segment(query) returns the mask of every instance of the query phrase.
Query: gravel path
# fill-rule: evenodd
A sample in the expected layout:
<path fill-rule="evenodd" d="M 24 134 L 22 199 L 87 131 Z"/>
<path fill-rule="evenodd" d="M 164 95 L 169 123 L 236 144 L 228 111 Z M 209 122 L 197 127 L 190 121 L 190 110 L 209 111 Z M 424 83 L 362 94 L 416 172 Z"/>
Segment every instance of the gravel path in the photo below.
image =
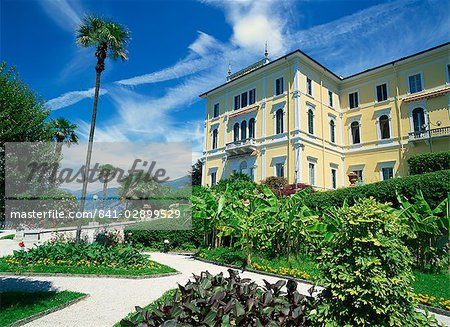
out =
<path fill-rule="evenodd" d="M 227 268 L 195 260 L 190 256 L 159 253 L 152 253 L 151 258 L 156 261 L 172 267 L 182 273 L 178 275 L 137 280 L 108 278 L 58 277 L 30 277 L 2 276 L 0 282 L 0 290 L 66 290 L 77 291 L 89 294 L 87 298 L 67 308 L 50 314 L 24 326 L 62 326 L 67 327 L 74 326 L 111 326 L 132 311 L 136 305 L 144 306 L 160 297 L 165 291 L 175 288 L 178 283 L 183 284 L 191 277 L 193 273 L 198 274 L 202 271 L 208 270 L 212 275 L 221 272 L 227 273 Z M 242 277 L 251 278 L 261 285 L 263 279 L 273 282 L 280 279 L 251 272 L 243 272 Z M 0 253 L 7 254 L 13 250 L 2 240 L 0 244 Z M 311 286 L 307 284 L 299 284 L 299 291 L 305 295 Z M 441 316 L 440 320 L 450 326 L 450 318 Z"/>

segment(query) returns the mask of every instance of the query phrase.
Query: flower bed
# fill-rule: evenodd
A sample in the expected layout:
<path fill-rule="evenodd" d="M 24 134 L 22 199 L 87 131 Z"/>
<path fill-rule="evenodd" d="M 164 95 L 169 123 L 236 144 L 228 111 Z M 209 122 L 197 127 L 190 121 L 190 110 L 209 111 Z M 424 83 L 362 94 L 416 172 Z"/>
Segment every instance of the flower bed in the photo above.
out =
<path fill-rule="evenodd" d="M 4 272 L 25 273 L 23 272 L 40 273 L 92 274 L 109 275 L 127 275 L 136 276 L 160 274 L 175 272 L 174 269 L 150 260 L 137 249 L 128 243 L 124 243 L 114 235 L 108 235 L 107 238 L 103 235 L 98 237 L 96 242 L 90 244 L 85 242 L 77 243 L 73 240 L 57 238 L 50 241 L 39 246 L 24 250 L 25 244 L 21 244 L 22 250 L 18 251 L 14 251 L 13 255 L 0 258 L 0 271 Z"/>

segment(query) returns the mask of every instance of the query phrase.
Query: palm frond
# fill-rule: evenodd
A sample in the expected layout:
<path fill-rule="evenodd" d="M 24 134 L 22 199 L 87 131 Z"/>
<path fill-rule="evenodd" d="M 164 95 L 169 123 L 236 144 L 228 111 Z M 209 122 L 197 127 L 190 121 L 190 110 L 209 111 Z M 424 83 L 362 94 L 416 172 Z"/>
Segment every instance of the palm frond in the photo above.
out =
<path fill-rule="evenodd" d="M 126 55 L 127 52 L 126 47 L 131 39 L 129 30 L 123 25 L 108 19 L 92 15 L 86 15 L 76 31 L 76 41 L 78 45 L 85 47 L 95 46 L 98 47 L 105 44 L 107 45 L 108 55 L 115 60 L 119 58 L 126 60 L 128 59 Z"/>

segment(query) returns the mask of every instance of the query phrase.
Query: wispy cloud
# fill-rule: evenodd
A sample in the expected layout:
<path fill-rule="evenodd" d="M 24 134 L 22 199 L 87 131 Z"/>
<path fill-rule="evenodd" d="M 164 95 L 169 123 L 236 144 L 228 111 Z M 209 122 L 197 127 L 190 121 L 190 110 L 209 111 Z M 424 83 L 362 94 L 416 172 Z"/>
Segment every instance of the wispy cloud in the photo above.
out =
<path fill-rule="evenodd" d="M 55 110 L 63 108 L 74 104 L 86 98 L 92 98 L 95 92 L 95 88 L 93 88 L 83 91 L 74 91 L 68 92 L 56 98 L 50 100 L 46 102 L 46 104 L 50 110 Z M 105 89 L 99 89 L 99 96 L 106 94 L 108 91 Z"/>
<path fill-rule="evenodd" d="M 81 8 L 79 8 L 77 2 L 73 1 L 61 0 L 42 0 L 38 2 L 42 7 L 49 17 L 57 24 L 62 28 L 68 31 L 73 33 L 75 27 L 81 23 Z"/>
<path fill-rule="evenodd" d="M 191 50 L 188 56 L 171 67 L 166 68 L 159 71 L 137 76 L 130 78 L 117 81 L 116 83 L 120 85 L 132 86 L 155 83 L 181 78 L 192 74 L 200 72 L 215 65 L 217 57 L 224 51 L 228 48 L 227 47 L 211 36 L 203 32 L 199 32 L 199 36 L 188 48 Z"/>

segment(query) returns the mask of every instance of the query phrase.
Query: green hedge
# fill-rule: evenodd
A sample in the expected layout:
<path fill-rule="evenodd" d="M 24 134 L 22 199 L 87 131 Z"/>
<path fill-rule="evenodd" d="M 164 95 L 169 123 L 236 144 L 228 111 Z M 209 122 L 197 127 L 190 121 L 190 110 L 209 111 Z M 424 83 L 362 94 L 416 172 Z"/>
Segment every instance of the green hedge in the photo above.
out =
<path fill-rule="evenodd" d="M 391 202 L 396 208 L 398 204 L 396 196 L 396 191 L 409 198 L 415 195 L 419 189 L 422 190 L 424 196 L 428 203 L 433 207 L 445 199 L 450 191 L 450 170 L 443 170 L 437 172 L 405 177 L 391 179 L 371 184 L 345 188 L 332 191 L 320 192 L 313 193 L 305 197 L 305 204 L 311 208 L 315 208 L 322 210 L 330 206 L 341 206 L 346 199 L 349 205 L 354 204 L 357 199 L 362 198 L 372 197 L 381 202 Z"/>
<path fill-rule="evenodd" d="M 157 249 L 163 249 L 164 240 L 170 240 L 170 249 L 179 249 L 188 250 L 196 248 L 203 242 L 202 235 L 197 229 L 194 220 L 192 223 L 192 230 L 187 227 L 182 230 L 168 230 L 175 228 L 184 228 L 181 226 L 186 226 L 186 220 L 172 218 L 174 219 L 162 219 L 134 224 L 124 230 L 125 239 L 134 243 Z"/>
<path fill-rule="evenodd" d="M 409 167 L 410 175 L 422 174 L 437 171 L 450 169 L 450 151 L 446 151 L 448 152 L 429 153 L 417 155 L 411 157 L 407 160 Z"/>

